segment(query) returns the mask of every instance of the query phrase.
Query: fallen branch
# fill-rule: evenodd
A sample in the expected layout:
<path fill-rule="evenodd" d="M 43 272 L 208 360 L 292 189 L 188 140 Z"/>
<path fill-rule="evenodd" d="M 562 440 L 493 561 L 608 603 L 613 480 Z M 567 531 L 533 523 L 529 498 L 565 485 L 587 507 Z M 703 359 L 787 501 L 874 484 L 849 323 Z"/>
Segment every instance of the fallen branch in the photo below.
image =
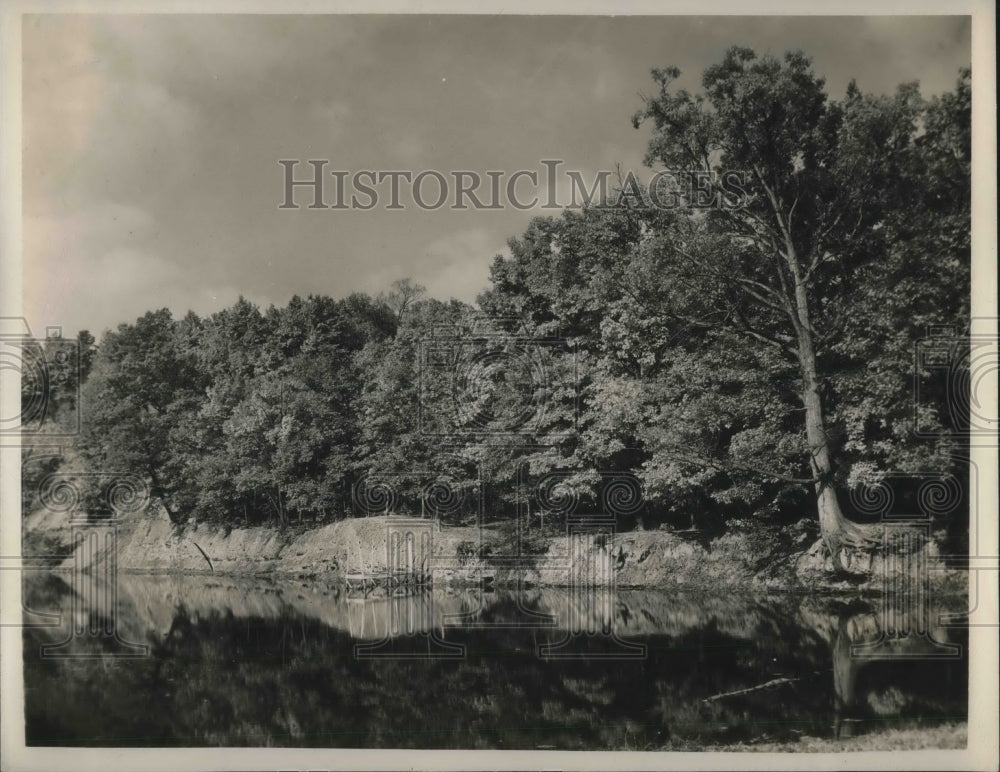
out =
<path fill-rule="evenodd" d="M 781 678 L 773 679 L 762 684 L 744 689 L 717 694 L 703 699 L 702 702 L 712 702 L 727 697 L 741 695 L 758 691 L 784 684 L 798 681 L 798 678 L 789 678 L 783 677 Z"/>
<path fill-rule="evenodd" d="M 210 558 L 206 552 L 195 542 L 192 539 L 192 543 L 198 550 L 206 560 L 213 574 L 214 572 L 214 567 Z"/>

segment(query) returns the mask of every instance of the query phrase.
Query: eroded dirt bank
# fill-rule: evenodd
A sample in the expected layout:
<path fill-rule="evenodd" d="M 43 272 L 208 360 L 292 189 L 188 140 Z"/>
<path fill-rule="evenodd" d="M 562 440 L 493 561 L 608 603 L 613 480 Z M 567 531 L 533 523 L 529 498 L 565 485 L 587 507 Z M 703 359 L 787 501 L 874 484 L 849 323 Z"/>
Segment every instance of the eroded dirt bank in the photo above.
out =
<path fill-rule="evenodd" d="M 500 586 L 562 586 L 614 582 L 619 587 L 708 589 L 722 587 L 752 590 L 797 591 L 879 591 L 886 577 L 919 561 L 885 560 L 879 553 L 852 556 L 853 576 L 836 572 L 826 551 L 805 526 L 715 536 L 664 531 L 635 531 L 607 538 L 597 534 L 545 537 L 529 531 L 519 537 L 508 530 L 440 526 L 427 521 L 380 517 L 341 520 L 318 528 L 280 530 L 264 527 L 229 529 L 211 524 L 175 526 L 162 510 L 154 516 L 137 516 L 121 522 L 117 529 L 117 564 L 120 571 L 135 572 L 248 575 L 342 580 L 348 572 L 385 570 L 388 561 L 397 567 L 429 570 L 436 583 L 463 585 L 486 579 Z M 51 555 L 53 564 L 74 565 L 71 525 L 47 513 L 36 513 L 25 520 L 25 555 Z M 937 592 L 964 593 L 967 588 L 967 573 L 943 568 L 935 542 L 925 544 L 921 558 L 928 568 L 928 577 Z M 387 542 L 393 546 L 395 559 L 387 559 Z M 84 564 L 93 556 L 81 553 Z"/>

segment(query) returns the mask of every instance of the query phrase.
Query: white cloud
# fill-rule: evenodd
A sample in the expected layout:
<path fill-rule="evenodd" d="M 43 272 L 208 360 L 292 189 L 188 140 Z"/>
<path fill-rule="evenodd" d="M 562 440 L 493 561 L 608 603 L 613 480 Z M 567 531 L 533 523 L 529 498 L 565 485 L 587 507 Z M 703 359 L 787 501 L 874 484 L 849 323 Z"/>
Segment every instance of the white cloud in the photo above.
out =
<path fill-rule="evenodd" d="M 681 82 L 697 89 L 701 72 L 736 38 L 762 51 L 800 46 L 817 57 L 817 68 L 841 94 L 848 76 L 857 74 L 864 89 L 882 89 L 912 78 L 949 87 L 968 55 L 968 24 L 945 17 L 914 21 L 813 20 L 796 16 L 773 20 L 617 17 L 428 17 L 421 25 L 404 16 L 104 15 L 26 15 L 23 39 L 24 117 L 24 279 L 33 324 L 83 325 L 96 330 L 161 305 L 204 312 L 226 305 L 241 291 L 252 299 L 284 301 L 294 293 L 382 292 L 396 279 L 409 275 L 439 297 L 472 300 L 486 286 L 493 256 L 536 215 L 556 212 L 424 212 L 411 207 L 403 185 L 408 212 L 278 211 L 283 190 L 278 158 L 331 158 L 331 168 L 349 169 L 538 170 L 540 203 L 548 196 L 542 158 L 561 158 L 559 200 L 567 201 L 565 170 L 579 169 L 587 182 L 616 161 L 639 173 L 650 126 L 634 132 L 627 118 L 642 103 L 636 91 L 653 89 L 649 67 L 677 62 L 685 73 Z"/>
<path fill-rule="evenodd" d="M 156 227 L 156 218 L 138 207 L 114 202 L 97 202 L 89 209 L 62 215 L 38 215 L 25 218 L 25 259 L 23 269 L 23 292 L 24 312 L 33 331 L 52 325 L 62 325 L 68 334 L 86 328 L 96 333 L 125 321 L 131 321 L 151 309 L 169 307 L 178 319 L 191 309 L 200 314 L 207 314 L 232 304 L 242 294 L 261 305 L 268 305 L 268 298 L 238 289 L 227 283 L 216 285 L 204 283 L 202 274 L 184 271 L 172 260 L 147 244 L 147 237 Z"/>
<path fill-rule="evenodd" d="M 347 121 L 352 118 L 354 111 L 350 104 L 341 100 L 328 101 L 311 103 L 308 109 L 310 116 L 314 119 L 324 124 L 331 129 L 338 129 Z"/>
<path fill-rule="evenodd" d="M 414 261 L 415 279 L 426 286 L 431 296 L 443 299 L 452 297 L 469 302 L 474 302 L 477 295 L 488 287 L 489 269 L 496 253 L 510 254 L 503 239 L 483 228 L 474 228 L 454 232 L 433 241 L 424 247 Z"/>

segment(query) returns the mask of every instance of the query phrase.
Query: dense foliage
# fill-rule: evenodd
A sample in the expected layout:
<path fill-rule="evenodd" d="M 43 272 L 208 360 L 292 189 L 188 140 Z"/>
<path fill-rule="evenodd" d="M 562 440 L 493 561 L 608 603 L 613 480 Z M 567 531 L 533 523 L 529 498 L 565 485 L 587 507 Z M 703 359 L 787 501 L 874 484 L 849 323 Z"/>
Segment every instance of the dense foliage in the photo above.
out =
<path fill-rule="evenodd" d="M 491 285 L 474 306 L 425 298 L 420 286 L 401 280 L 385 296 L 295 297 L 283 308 L 259 309 L 245 300 L 206 318 L 157 310 L 103 335 L 82 390 L 80 453 L 92 467 L 140 473 L 174 519 L 205 518 L 233 523 L 292 522 L 384 511 L 421 511 L 447 490 L 435 513 L 457 520 L 471 519 L 480 501 L 488 517 L 511 515 L 517 487 L 556 471 L 584 505 L 596 507 L 609 475 L 632 474 L 641 486 L 645 504 L 624 518 L 623 527 L 661 522 L 716 524 L 735 518 L 821 516 L 829 547 L 863 540 L 839 508 L 845 490 L 894 470 L 937 473 L 955 468 L 947 391 L 939 373 L 915 367 L 914 348 L 932 323 L 966 329 L 970 311 L 970 72 L 962 71 L 955 91 L 926 101 L 912 83 L 890 96 L 864 95 L 852 84 L 839 102 L 829 98 L 805 55 L 759 56 L 736 48 L 705 72 L 700 94 L 675 89 L 676 68 L 653 71 L 658 89 L 634 118 L 654 127 L 646 163 L 680 181 L 697 172 L 710 200 L 718 200 L 720 175 L 737 169 L 745 196 L 733 206 L 656 208 L 626 182 L 611 202 L 534 221 L 492 265 Z M 939 438 L 919 439 L 912 432 L 915 380 L 922 382 L 924 421 L 942 429 Z"/>

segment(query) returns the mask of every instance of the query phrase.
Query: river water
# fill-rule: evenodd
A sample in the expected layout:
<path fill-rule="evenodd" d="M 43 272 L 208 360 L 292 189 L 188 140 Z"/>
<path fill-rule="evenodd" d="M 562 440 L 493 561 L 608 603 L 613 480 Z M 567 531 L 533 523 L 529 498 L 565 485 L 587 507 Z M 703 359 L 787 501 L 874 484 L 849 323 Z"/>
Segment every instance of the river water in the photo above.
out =
<path fill-rule="evenodd" d="M 773 597 L 578 588 L 518 591 L 440 590 L 364 597 L 315 581 L 266 582 L 215 577 L 120 575 L 116 586 L 81 583 L 74 592 L 72 575 L 28 577 L 24 582 L 26 733 L 28 745 L 148 746 L 291 746 L 371 748 L 623 750 L 683 749 L 839 737 L 967 720 L 967 632 L 946 614 L 965 610 L 964 598 L 944 599 L 893 613 L 880 600 L 785 595 Z"/>

